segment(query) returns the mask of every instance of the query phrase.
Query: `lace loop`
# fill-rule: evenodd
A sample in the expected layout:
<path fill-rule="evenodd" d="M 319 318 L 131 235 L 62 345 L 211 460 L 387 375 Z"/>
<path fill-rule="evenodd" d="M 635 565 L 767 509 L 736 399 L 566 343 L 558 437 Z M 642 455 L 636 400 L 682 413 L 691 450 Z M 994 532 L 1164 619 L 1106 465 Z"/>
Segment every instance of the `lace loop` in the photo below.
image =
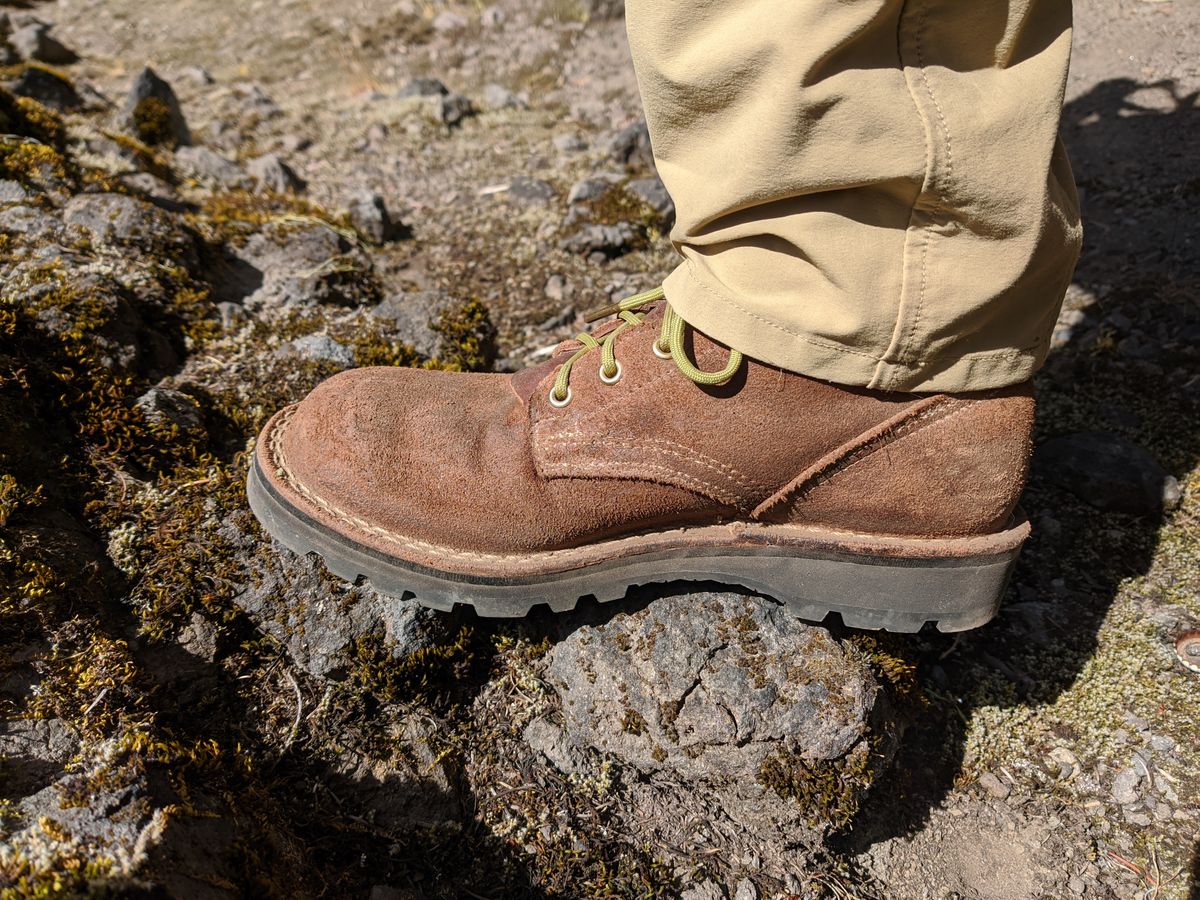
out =
<path fill-rule="evenodd" d="M 642 307 L 665 299 L 663 289 L 659 287 L 585 314 L 585 320 L 590 322 L 609 315 L 617 315 L 623 322 L 598 341 L 586 332 L 579 334 L 576 339 L 582 346 L 559 367 L 550 395 L 551 404 L 560 408 L 567 405 L 571 399 L 569 380 L 575 363 L 592 350 L 601 349 L 600 379 L 606 384 L 614 384 L 621 378 L 622 369 L 615 355 L 615 344 L 620 335 L 630 328 L 640 326 L 648 313 L 636 311 Z M 660 334 L 654 345 L 654 353 L 661 358 L 671 358 L 681 373 L 696 384 L 708 386 L 724 384 L 734 376 L 741 366 L 744 358 L 740 352 L 731 349 L 727 364 L 719 371 L 707 372 L 698 368 L 687 355 L 685 344 L 687 322 L 666 303 Z"/>

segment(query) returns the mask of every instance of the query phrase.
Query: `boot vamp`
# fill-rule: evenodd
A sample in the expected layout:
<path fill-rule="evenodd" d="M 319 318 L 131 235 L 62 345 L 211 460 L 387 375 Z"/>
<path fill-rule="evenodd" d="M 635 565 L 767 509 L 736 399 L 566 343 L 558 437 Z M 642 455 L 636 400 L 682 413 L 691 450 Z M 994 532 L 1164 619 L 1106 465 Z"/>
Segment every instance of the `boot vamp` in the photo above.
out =
<path fill-rule="evenodd" d="M 721 503 L 674 485 L 621 477 L 621 472 L 605 477 L 544 478 L 537 473 L 531 454 L 529 412 L 505 375 L 449 373 L 395 368 L 368 368 L 346 372 L 324 382 L 283 418 L 276 439 L 277 457 L 286 468 L 287 481 L 337 522 L 451 548 L 503 553 L 562 548 L 595 539 L 655 527 L 715 521 L 729 510 Z"/>

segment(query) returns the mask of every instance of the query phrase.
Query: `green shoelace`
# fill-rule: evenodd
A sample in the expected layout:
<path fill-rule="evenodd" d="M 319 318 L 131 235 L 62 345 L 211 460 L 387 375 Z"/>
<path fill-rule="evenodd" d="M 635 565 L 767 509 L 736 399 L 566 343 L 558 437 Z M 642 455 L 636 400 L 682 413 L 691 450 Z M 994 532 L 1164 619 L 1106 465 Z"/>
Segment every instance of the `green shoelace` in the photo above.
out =
<path fill-rule="evenodd" d="M 569 381 L 575 363 L 592 350 L 601 349 L 600 380 L 606 384 L 614 384 L 621 379 L 622 367 L 615 355 L 615 344 L 620 335 L 630 328 L 641 326 L 648 313 L 636 311 L 641 307 L 665 299 L 662 286 L 624 299 L 616 304 L 592 311 L 584 316 L 588 323 L 610 315 L 617 315 L 623 322 L 598 341 L 586 332 L 578 335 L 576 339 L 582 346 L 560 366 L 549 396 L 550 402 L 554 407 L 563 407 L 570 403 L 572 397 Z M 743 361 L 743 354 L 731 349 L 727 365 L 718 372 L 706 372 L 697 368 L 687 356 L 684 346 L 685 331 L 688 325 L 668 304 L 665 308 L 660 335 L 653 347 L 655 354 L 664 359 L 671 358 L 681 373 L 695 383 L 701 385 L 718 385 L 726 383 L 736 374 Z"/>

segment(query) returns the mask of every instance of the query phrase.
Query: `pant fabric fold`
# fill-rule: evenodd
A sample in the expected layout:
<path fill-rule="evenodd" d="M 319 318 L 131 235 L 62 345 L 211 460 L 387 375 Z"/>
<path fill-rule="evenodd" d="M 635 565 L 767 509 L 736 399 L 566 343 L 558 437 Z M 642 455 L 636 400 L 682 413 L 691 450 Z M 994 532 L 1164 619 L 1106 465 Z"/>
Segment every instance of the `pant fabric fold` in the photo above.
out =
<path fill-rule="evenodd" d="M 671 237 L 684 260 L 664 281 L 668 301 L 691 325 L 756 359 L 831 382 L 891 391 L 965 391 L 995 388 L 1027 380 L 1040 365 L 1080 248 L 1081 233 L 1074 181 L 1057 132 L 1070 53 L 1071 9 L 1067 0 L 626 0 L 627 28 L 658 170 L 676 205 L 677 219 Z"/>

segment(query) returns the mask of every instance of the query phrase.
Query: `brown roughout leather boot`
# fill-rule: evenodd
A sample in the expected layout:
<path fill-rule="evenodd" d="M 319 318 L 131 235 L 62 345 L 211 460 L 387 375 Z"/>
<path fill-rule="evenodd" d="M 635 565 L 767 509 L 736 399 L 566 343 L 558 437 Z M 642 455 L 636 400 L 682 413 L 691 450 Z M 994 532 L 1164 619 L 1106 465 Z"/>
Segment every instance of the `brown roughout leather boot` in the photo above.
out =
<path fill-rule="evenodd" d="M 601 602 L 621 598 L 632 585 L 679 580 L 711 580 L 737 584 L 784 601 L 799 617 L 822 621 L 832 610 L 849 626 L 912 632 L 933 621 L 942 632 L 969 629 L 992 619 L 1029 525 L 1013 515 L 1027 473 L 1034 402 L 1029 384 L 970 395 L 891 393 L 834 385 L 753 361 L 687 327 L 655 290 L 608 308 L 617 317 L 596 331 L 560 345 L 547 363 L 512 374 L 464 374 L 397 368 L 364 368 L 338 374 L 270 419 L 258 441 L 248 485 L 251 506 L 269 532 L 295 552 L 318 552 L 334 573 L 351 580 L 364 576 L 378 591 L 441 609 L 470 603 L 484 616 L 521 616 L 540 603 L 565 611 L 589 594 Z"/>

